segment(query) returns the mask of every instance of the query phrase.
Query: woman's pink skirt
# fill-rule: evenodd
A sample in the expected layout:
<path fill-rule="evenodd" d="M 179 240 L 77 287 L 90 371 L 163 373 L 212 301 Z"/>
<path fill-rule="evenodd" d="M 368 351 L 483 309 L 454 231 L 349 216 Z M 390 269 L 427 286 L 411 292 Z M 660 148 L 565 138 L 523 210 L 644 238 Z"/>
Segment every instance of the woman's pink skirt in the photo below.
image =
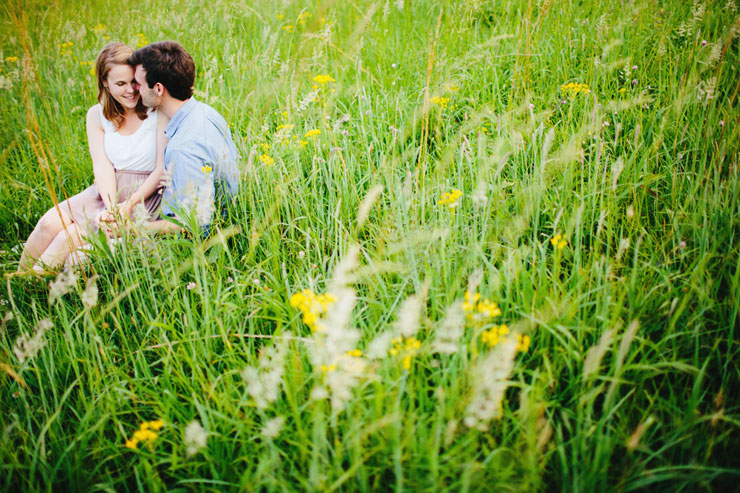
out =
<path fill-rule="evenodd" d="M 96 217 L 106 208 L 97 187 L 94 183 L 88 188 L 64 201 L 59 203 L 60 209 L 70 215 L 73 221 L 87 233 L 97 233 L 99 226 Z M 116 170 L 116 182 L 118 194 L 118 203 L 122 203 L 129 198 L 148 177 L 152 173 L 148 172 Z M 144 205 L 151 219 L 159 207 L 162 196 L 162 188 L 160 188 L 144 200 Z"/>

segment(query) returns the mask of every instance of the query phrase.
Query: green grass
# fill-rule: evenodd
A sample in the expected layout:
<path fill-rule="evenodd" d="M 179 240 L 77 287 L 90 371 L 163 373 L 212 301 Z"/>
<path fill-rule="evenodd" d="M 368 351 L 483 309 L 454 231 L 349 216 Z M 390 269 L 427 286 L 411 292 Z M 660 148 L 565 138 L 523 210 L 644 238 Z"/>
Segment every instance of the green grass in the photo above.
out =
<path fill-rule="evenodd" d="M 740 411 L 737 333 L 740 286 L 738 171 L 739 10 L 733 2 L 524 2 L 225 2 L 99 2 L 82 10 L 76 2 L 13 1 L 0 7 L 0 228 L 4 282 L 0 336 L 0 489 L 7 490 L 468 490 L 535 491 L 732 490 L 739 479 Z M 229 121 L 241 155 L 242 187 L 226 221 L 205 242 L 178 237 L 126 241 L 114 250 L 95 237 L 91 265 L 68 293 L 50 305 L 49 284 L 55 277 L 14 277 L 23 240 L 53 199 L 79 192 L 92 181 L 83 117 L 96 95 L 88 64 L 109 38 L 135 45 L 140 39 L 180 41 L 197 61 L 196 97 L 212 105 Z M 324 320 L 331 344 L 308 328 L 289 297 L 305 289 L 337 295 Z M 475 323 L 462 318 L 460 305 L 469 286 L 501 307 L 502 315 Z M 20 362 L 13 347 L 44 318 L 52 323 L 36 356 Z M 261 380 L 272 389 L 281 381 L 277 398 L 260 406 L 242 372 L 261 363 Z M 156 441 L 133 450 L 124 446 L 142 422 L 163 419 Z M 183 430 L 195 419 L 207 430 L 207 446 L 188 457 Z M 375 351 L 380 340 L 403 334 L 421 342 L 412 353 Z M 507 341 L 488 349 L 481 332 L 504 322 L 510 327 Z M 85 307 L 80 297 L 93 273 L 99 290 L 97 305 Z M 275 416 L 285 419 L 278 436 L 265 437 L 262 428 Z M 439 204 L 443 192 L 463 191 L 456 209 Z M 561 86 L 573 82 L 587 85 L 590 91 L 569 96 Z M 528 352 L 513 352 L 517 334 L 532 338 Z M 347 379 L 348 394 L 338 401 L 333 379 Z M 335 79 L 309 98 L 320 73 Z M 478 425 L 469 419 L 475 402 L 485 407 Z M 342 275 L 332 273 L 355 253 L 357 261 Z M 450 354 L 437 351 L 443 337 L 454 344 Z M 568 243 L 560 250 L 549 241 L 559 233 Z M 364 351 L 358 360 L 342 355 L 352 347 Z M 314 394 L 324 383 L 331 387 L 328 399 Z M 435 97 L 449 98 L 445 108 L 430 101 Z M 381 186 L 375 201 L 362 201 Z"/>

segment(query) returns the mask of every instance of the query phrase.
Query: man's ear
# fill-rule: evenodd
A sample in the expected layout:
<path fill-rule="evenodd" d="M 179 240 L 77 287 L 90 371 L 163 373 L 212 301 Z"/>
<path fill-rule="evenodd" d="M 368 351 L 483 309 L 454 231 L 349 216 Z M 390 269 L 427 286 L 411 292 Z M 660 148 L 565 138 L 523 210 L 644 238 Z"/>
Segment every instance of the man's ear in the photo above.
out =
<path fill-rule="evenodd" d="M 155 83 L 154 89 L 157 95 L 159 96 L 163 96 L 166 90 L 162 83 L 156 82 L 158 83 Z"/>

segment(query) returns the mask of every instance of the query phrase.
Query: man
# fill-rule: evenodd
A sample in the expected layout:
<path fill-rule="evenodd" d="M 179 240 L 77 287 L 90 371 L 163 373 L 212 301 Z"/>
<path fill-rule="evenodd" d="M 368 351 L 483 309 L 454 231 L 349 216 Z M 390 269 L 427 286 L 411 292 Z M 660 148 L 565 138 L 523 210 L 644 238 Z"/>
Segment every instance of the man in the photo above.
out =
<path fill-rule="evenodd" d="M 179 43 L 171 41 L 153 43 L 134 52 L 130 63 L 135 66 L 135 87 L 139 90 L 144 106 L 156 108 L 171 120 L 164 131 L 169 140 L 164 150 L 165 172 L 165 189 L 163 193 L 161 216 L 175 217 L 183 224 L 188 222 L 188 215 L 194 213 L 201 228 L 208 231 L 216 205 L 218 186 L 228 195 L 234 195 L 238 189 L 237 153 L 227 123 L 219 113 L 206 104 L 195 100 L 192 95 L 195 73 L 195 66 L 192 58 Z M 168 232 L 181 230 L 179 226 L 165 219 L 159 219 L 146 224 L 147 230 L 154 232 Z"/>

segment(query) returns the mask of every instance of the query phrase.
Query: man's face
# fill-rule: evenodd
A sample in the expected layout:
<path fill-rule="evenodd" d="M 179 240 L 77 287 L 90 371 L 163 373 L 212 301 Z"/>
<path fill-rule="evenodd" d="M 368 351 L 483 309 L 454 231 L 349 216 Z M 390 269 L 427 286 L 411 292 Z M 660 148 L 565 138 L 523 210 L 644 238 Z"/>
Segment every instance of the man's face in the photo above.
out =
<path fill-rule="evenodd" d="M 154 88 L 149 87 L 146 78 L 146 71 L 142 65 L 137 65 L 135 69 L 134 77 L 136 88 L 141 96 L 142 102 L 146 107 L 153 108 L 157 108 L 161 103 L 161 96 L 158 92 L 159 87 L 161 84 L 157 83 Z"/>

